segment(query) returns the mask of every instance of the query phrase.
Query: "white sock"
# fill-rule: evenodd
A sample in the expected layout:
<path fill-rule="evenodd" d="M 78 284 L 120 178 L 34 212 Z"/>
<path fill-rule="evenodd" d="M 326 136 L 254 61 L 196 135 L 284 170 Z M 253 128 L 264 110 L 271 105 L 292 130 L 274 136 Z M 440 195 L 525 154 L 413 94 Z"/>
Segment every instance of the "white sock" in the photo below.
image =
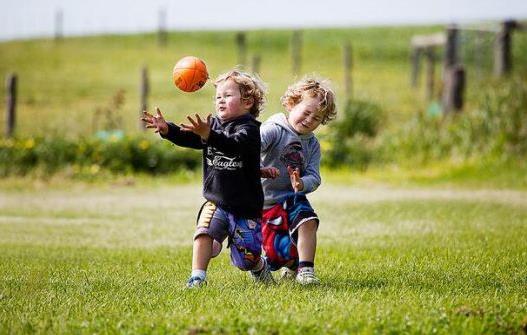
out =
<path fill-rule="evenodd" d="M 303 267 L 299 269 L 298 272 L 298 273 L 303 272 L 307 272 L 314 273 L 314 267 Z"/>
<path fill-rule="evenodd" d="M 201 280 L 205 280 L 206 278 L 206 270 L 202 270 L 196 269 L 197 270 L 192 270 L 191 275 L 191 277 L 197 277 L 201 279 Z"/>

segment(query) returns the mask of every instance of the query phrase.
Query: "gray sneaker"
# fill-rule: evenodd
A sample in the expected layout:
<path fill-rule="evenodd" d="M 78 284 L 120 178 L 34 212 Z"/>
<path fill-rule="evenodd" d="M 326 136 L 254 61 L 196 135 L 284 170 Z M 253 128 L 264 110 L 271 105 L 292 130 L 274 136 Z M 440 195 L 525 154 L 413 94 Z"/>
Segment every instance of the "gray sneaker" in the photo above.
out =
<path fill-rule="evenodd" d="M 296 271 L 290 269 L 286 267 L 283 267 L 281 270 L 280 276 L 280 280 L 287 281 L 291 281 L 295 279 L 296 275 Z"/>
<path fill-rule="evenodd" d="M 207 285 L 207 282 L 201 278 L 199 277 L 191 277 L 188 281 L 186 285 L 187 288 L 190 289 L 195 289 L 200 288 Z"/>
<path fill-rule="evenodd" d="M 262 270 L 257 273 L 250 271 L 251 276 L 255 282 L 267 284 L 273 284 L 276 282 L 275 281 L 270 270 L 270 268 L 265 258 L 262 258 L 263 262 L 264 260 L 264 265 Z"/>

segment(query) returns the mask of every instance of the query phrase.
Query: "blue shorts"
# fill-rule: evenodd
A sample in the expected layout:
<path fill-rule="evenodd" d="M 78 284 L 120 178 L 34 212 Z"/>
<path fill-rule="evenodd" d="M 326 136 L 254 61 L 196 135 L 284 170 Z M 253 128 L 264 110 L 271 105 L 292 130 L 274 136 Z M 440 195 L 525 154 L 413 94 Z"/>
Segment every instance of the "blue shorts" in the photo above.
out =
<path fill-rule="evenodd" d="M 228 246 L 231 250 L 231 260 L 232 264 L 244 271 L 251 270 L 257 265 L 260 260 L 261 254 L 262 239 L 260 219 L 255 220 L 237 217 L 220 207 L 209 201 L 203 204 L 198 215 L 197 222 L 197 226 L 194 238 L 204 234 L 209 236 L 214 240 L 221 244 L 228 237 Z"/>

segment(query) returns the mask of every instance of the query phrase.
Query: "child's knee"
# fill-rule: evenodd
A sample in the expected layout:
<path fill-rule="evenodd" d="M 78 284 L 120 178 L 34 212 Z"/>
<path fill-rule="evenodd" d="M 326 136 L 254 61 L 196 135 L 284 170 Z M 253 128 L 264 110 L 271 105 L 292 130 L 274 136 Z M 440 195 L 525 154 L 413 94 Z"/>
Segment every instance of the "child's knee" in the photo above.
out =
<path fill-rule="evenodd" d="M 219 255 L 222 249 L 222 244 L 216 240 L 213 240 L 212 248 L 212 252 L 211 257 L 213 258 Z"/>

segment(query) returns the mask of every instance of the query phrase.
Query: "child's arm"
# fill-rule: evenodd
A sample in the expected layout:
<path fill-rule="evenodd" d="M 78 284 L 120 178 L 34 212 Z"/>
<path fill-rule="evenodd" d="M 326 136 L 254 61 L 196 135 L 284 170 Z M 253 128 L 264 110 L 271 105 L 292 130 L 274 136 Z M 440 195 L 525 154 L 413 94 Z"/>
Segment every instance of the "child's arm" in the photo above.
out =
<path fill-rule="evenodd" d="M 317 140 L 313 146 L 309 161 L 308 162 L 305 169 L 304 174 L 301 178 L 303 185 L 302 192 L 307 193 L 315 191 L 321 183 L 320 168 L 321 153 L 319 144 Z"/>
<path fill-rule="evenodd" d="M 269 123 L 263 123 L 260 128 L 261 146 L 261 152 L 262 154 L 266 153 L 275 145 L 278 140 L 280 136 L 280 130 L 277 125 Z"/>
<path fill-rule="evenodd" d="M 146 128 L 150 128 L 155 129 L 154 133 L 159 133 L 162 135 L 166 135 L 168 131 L 168 125 L 161 112 L 159 108 L 157 106 L 156 109 L 156 116 L 155 116 L 144 110 L 143 113 L 143 117 L 140 119 L 146 123 Z"/>
<path fill-rule="evenodd" d="M 218 131 L 211 129 L 208 137 L 207 142 L 226 154 L 236 155 L 237 154 L 249 152 L 255 150 L 255 148 L 260 148 L 260 135 L 257 125 L 245 124 L 240 126 L 239 126 L 235 133 L 228 135 Z"/>
<path fill-rule="evenodd" d="M 260 128 L 261 146 L 261 155 L 266 154 L 272 147 L 276 142 L 280 135 L 280 130 L 273 124 L 268 123 L 264 123 Z M 260 168 L 262 178 L 270 178 L 274 179 L 278 177 L 280 173 L 278 168 L 274 167 L 265 167 L 261 165 L 261 170 Z"/>
<path fill-rule="evenodd" d="M 198 149 L 202 149 L 204 145 L 201 140 L 200 137 L 192 133 L 186 132 L 181 130 L 181 128 L 172 123 L 166 122 L 159 108 L 157 106 L 156 109 L 157 115 L 155 116 L 151 114 L 146 111 L 143 111 L 143 117 L 140 119 L 146 123 L 146 128 L 150 128 L 155 129 L 155 132 L 160 134 L 162 138 L 166 139 L 177 145 L 184 147 L 188 147 Z"/>
<path fill-rule="evenodd" d="M 161 134 L 162 138 L 166 139 L 175 144 L 179 146 L 197 149 L 203 149 L 205 146 L 204 142 L 201 140 L 200 136 L 195 134 L 191 132 L 185 131 L 183 128 L 172 123 L 168 123 L 168 133 L 165 135 Z"/>

